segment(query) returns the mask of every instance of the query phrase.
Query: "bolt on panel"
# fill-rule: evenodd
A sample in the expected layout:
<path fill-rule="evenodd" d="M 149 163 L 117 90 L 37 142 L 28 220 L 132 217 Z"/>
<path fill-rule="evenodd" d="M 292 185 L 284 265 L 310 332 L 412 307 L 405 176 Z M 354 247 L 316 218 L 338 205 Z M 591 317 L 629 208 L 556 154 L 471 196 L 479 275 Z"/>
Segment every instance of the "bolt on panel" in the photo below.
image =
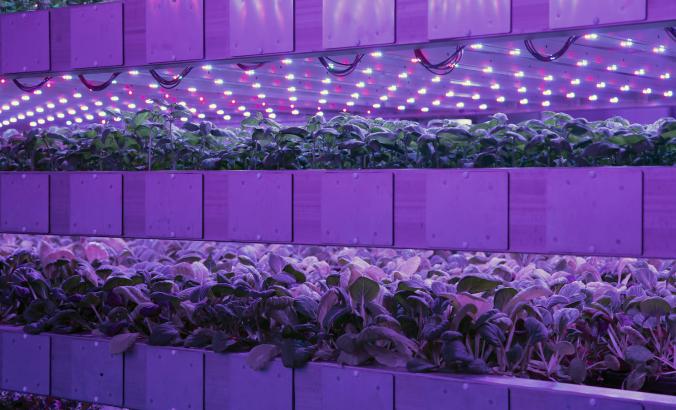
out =
<path fill-rule="evenodd" d="M 49 395 L 50 389 L 50 337 L 45 335 L 30 335 L 23 333 L 21 329 L 0 329 L 0 389 L 42 395 Z"/>
<path fill-rule="evenodd" d="M 235 410 L 244 409 L 253 410 L 284 409 L 291 410 L 293 406 L 293 371 L 283 366 L 280 360 L 273 360 L 264 370 L 253 370 L 245 363 L 246 354 L 220 354 L 208 352 L 205 359 L 205 376 L 206 380 L 205 391 L 205 410 Z M 261 386 L 265 386 L 264 394 L 261 394 Z"/>
<path fill-rule="evenodd" d="M 0 72 L 5 74 L 12 73 L 24 73 L 46 71 L 50 70 L 50 34 L 49 11 L 35 11 L 24 13 L 0 14 Z"/>
<path fill-rule="evenodd" d="M 323 47 L 326 49 L 390 44 L 395 42 L 395 0 L 323 0 L 322 16 L 323 38 Z"/>
<path fill-rule="evenodd" d="M 549 29 L 557 29 L 586 26 L 605 25 L 610 24 L 645 20 L 647 16 L 647 4 L 646 0 L 596 0 L 592 1 L 586 0 L 549 0 Z"/>
<path fill-rule="evenodd" d="M 229 26 L 230 48 L 232 56 L 240 56 L 270 54 L 289 52 L 294 50 L 294 0 L 229 0 Z"/>
<path fill-rule="evenodd" d="M 118 66 L 123 64 L 123 4 L 119 2 L 106 3 L 89 5 L 78 7 L 71 7 L 70 12 L 70 32 L 71 68 L 86 68 Z"/>
<path fill-rule="evenodd" d="M 45 234 L 49 232 L 49 175 L 42 173 L 2 173 L 0 177 L 0 231 L 11 233 L 24 233 Z"/>
<path fill-rule="evenodd" d="M 192 349 L 164 347 L 136 344 L 133 349 L 125 354 L 125 390 L 124 405 L 128 407 L 151 410 L 164 410 L 168 409 L 183 410 L 198 410 L 203 408 L 203 388 L 204 352 Z"/>
<path fill-rule="evenodd" d="M 110 340 L 98 340 L 94 338 L 85 337 L 54 335 L 52 339 L 51 360 L 51 394 L 55 396 L 93 403 L 122 406 L 123 394 L 123 354 L 114 355 L 110 353 Z"/>
<path fill-rule="evenodd" d="M 50 220 L 52 233 L 68 235 L 121 236 L 122 232 L 122 175 L 111 173 L 53 173 L 51 177 L 51 187 L 50 191 L 51 201 Z"/>
<path fill-rule="evenodd" d="M 478 1 L 474 0 L 428 0 L 428 34 L 429 40 L 436 40 L 507 33 L 511 32 L 511 0 Z"/>

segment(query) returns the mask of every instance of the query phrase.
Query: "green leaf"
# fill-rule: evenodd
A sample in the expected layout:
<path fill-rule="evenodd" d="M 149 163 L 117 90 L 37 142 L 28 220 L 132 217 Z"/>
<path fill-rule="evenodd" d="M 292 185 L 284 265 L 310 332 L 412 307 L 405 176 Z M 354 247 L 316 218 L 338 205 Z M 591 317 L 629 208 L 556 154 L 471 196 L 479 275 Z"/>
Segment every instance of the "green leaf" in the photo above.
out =
<path fill-rule="evenodd" d="M 639 306 L 642 314 L 648 317 L 658 317 L 669 315 L 671 311 L 671 307 L 667 301 L 660 297 L 650 297 L 640 302 Z"/>
<path fill-rule="evenodd" d="M 360 276 L 349 288 L 349 292 L 353 300 L 362 303 L 368 302 L 373 300 L 379 295 L 380 287 L 378 283 L 364 276 Z"/>
<path fill-rule="evenodd" d="M 582 384 L 585 380 L 587 376 L 587 371 L 586 364 L 580 358 L 574 357 L 571 361 L 568 367 L 568 374 L 573 382 L 578 384 Z"/>
<path fill-rule="evenodd" d="M 641 365 L 646 363 L 654 357 L 653 353 L 644 346 L 637 345 L 633 345 L 628 347 L 624 353 L 625 357 L 625 360 L 634 366 Z"/>
<path fill-rule="evenodd" d="M 129 351 L 135 344 L 138 339 L 139 333 L 124 333 L 113 336 L 110 340 L 110 353 L 114 355 L 123 353 Z"/>
<path fill-rule="evenodd" d="M 469 275 L 464 277 L 458 282 L 457 287 L 458 292 L 479 293 L 494 290 L 501 282 L 501 281 L 486 275 L 482 276 L 474 275 Z"/>
<path fill-rule="evenodd" d="M 270 344 L 262 344 L 253 348 L 247 355 L 245 360 L 247 364 L 251 369 L 259 371 L 265 369 L 269 364 L 272 360 L 280 354 L 280 350 L 278 346 Z"/>

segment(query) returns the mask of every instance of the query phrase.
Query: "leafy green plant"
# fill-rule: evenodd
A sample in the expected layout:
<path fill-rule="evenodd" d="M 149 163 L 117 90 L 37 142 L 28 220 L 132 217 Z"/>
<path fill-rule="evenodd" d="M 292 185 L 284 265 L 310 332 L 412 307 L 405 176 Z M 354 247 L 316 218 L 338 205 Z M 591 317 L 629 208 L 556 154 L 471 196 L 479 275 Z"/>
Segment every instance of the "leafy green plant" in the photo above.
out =
<path fill-rule="evenodd" d="M 106 0 L 2 0 L 0 3 L 0 13 L 26 12 L 27 11 L 39 10 L 75 5 L 99 3 Z"/>
<path fill-rule="evenodd" d="M 153 108 L 134 112 L 107 112 L 112 123 L 69 128 L 32 129 L 22 134 L 14 130 L 5 131 L 0 142 L 0 169 L 58 171 L 81 170 L 166 170 L 304 169 L 512 167 L 550 167 L 672 165 L 676 162 L 676 119 L 665 118 L 648 125 L 632 124 L 618 117 L 592 122 L 559 113 L 543 113 L 543 120 L 530 120 L 513 125 L 504 114 L 496 114 L 484 122 L 472 125 L 460 124 L 452 120 L 432 120 L 426 126 L 410 121 L 371 119 L 345 114 L 327 120 L 322 116 L 311 117 L 304 126 L 287 127 L 259 114 L 246 118 L 239 129 L 219 129 L 209 122 L 190 122 L 190 112 L 182 105 L 156 100 Z"/>
<path fill-rule="evenodd" d="M 90 333 L 111 337 L 111 352 L 120 354 L 141 340 L 154 345 L 205 348 L 218 352 L 249 351 L 250 366 L 260 369 L 278 355 L 287 367 L 299 367 L 312 360 L 334 361 L 351 365 L 377 364 L 417 371 L 488 373 L 673 393 L 676 376 L 676 262 L 622 258 L 455 253 L 446 251 L 397 251 L 389 249 L 324 248 L 281 245 L 241 245 L 172 241 L 103 239 L 99 240 L 5 235 L 0 247 L 0 322 L 23 326 L 25 332 Z"/>

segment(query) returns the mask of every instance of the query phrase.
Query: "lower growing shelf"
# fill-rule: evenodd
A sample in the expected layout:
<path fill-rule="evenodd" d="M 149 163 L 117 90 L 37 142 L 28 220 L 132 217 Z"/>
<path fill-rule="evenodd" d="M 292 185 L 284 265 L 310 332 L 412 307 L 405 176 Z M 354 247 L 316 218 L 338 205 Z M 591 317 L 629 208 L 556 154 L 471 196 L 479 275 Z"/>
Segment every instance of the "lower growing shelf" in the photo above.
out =
<path fill-rule="evenodd" d="M 53 396 L 135 409 L 233 409 L 267 410 L 271 409 L 384 410 L 434 410 L 451 409 L 474 410 L 574 410 L 582 409 L 619 410 L 659 410 L 676 409 L 676 397 L 505 377 L 417 374 L 387 369 L 346 367 L 325 363 L 312 363 L 301 369 L 293 370 L 284 368 L 278 359 L 262 371 L 252 371 L 245 362 L 245 354 L 217 354 L 204 350 L 151 346 L 139 343 L 127 354 L 111 355 L 108 340 L 86 336 L 58 335 L 26 335 L 18 328 L 3 326 L 0 330 L 0 389 Z"/>

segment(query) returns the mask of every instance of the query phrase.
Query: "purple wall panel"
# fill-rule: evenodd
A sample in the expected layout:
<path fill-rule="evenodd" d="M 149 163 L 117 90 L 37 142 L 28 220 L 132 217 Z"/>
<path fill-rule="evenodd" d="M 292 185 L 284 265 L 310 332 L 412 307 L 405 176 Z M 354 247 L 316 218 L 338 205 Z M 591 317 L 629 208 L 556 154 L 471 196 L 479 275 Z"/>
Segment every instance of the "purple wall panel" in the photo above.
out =
<path fill-rule="evenodd" d="M 49 371 L 50 365 L 50 337 L 45 335 L 26 335 L 19 328 L 10 330 L 0 329 L 0 389 L 42 395 L 49 395 L 50 385 Z"/>
<path fill-rule="evenodd" d="M 293 51 L 294 47 L 294 0 L 229 0 L 229 7 L 230 49 L 233 56 L 240 56 L 281 53 Z"/>
<path fill-rule="evenodd" d="M 322 16 L 323 32 L 323 47 L 327 49 L 387 44 L 395 43 L 395 0 L 323 0 Z"/>
<path fill-rule="evenodd" d="M 129 173 L 124 175 L 124 232 L 126 236 L 137 237 L 200 239 L 202 235 L 202 175 L 193 173 L 150 172 L 152 173 Z"/>
<path fill-rule="evenodd" d="M 69 70 L 71 66 L 71 8 L 55 8 L 50 11 L 50 23 L 49 27 L 50 31 L 50 43 L 51 65 L 51 70 Z"/>
<path fill-rule="evenodd" d="M 642 410 L 642 406 L 640 402 L 630 402 L 621 398 L 621 394 L 617 399 L 604 398 L 585 395 L 576 395 L 570 392 L 562 393 L 557 393 L 551 390 L 543 390 L 510 388 L 510 410 L 540 410 L 544 409 L 551 410 L 583 410 L 587 409 L 592 410 Z"/>
<path fill-rule="evenodd" d="M 295 370 L 295 396 L 296 410 L 313 410 L 317 409 L 330 410 L 360 409 L 379 410 L 392 410 L 394 406 L 394 377 L 391 373 L 360 368 L 350 368 L 332 364 L 310 363 L 305 368 Z"/>
<path fill-rule="evenodd" d="M 44 71 L 50 70 L 50 52 L 49 11 L 33 11 L 35 12 L 7 14 L 0 15 L 0 73 L 18 73 Z"/>
<path fill-rule="evenodd" d="M 229 1 L 221 0 L 204 0 L 205 14 L 205 59 L 221 59 L 230 57 L 229 22 Z"/>
<path fill-rule="evenodd" d="M 479 2 L 475 0 L 428 0 L 429 8 L 428 31 L 430 40 L 508 33 L 511 31 L 511 0 L 495 0 Z"/>
<path fill-rule="evenodd" d="M 295 48 L 297 52 L 305 52 L 318 51 L 322 49 L 322 0 L 295 0 Z"/>
<path fill-rule="evenodd" d="M 536 169 L 510 170 L 510 251 L 521 252 L 572 253 L 631 256 L 640 255 L 642 247 L 642 173 L 639 169 L 616 168 L 612 169 Z"/>
<path fill-rule="evenodd" d="M 642 174 L 639 169 L 568 169 L 563 172 L 559 169 L 548 169 L 547 202 L 547 234 L 548 250 L 553 252 L 576 253 L 574 252 L 609 254 L 625 256 L 640 255 L 642 248 Z"/>
<path fill-rule="evenodd" d="M 126 65 L 141 65 L 147 63 L 146 24 L 146 0 L 124 0 L 124 60 Z"/>
<path fill-rule="evenodd" d="M 584 0 L 549 0 L 549 28 L 556 29 L 574 27 L 600 25 L 645 20 L 646 16 L 646 0 L 596 0 L 592 1 Z"/>
<path fill-rule="evenodd" d="M 545 31 L 549 30 L 548 18 L 549 6 L 549 0 L 512 0 L 512 34 L 518 34 L 531 33 Z"/>
<path fill-rule="evenodd" d="M 510 198 L 509 211 L 509 242 L 510 250 L 516 252 L 546 252 L 546 223 L 547 211 L 546 194 L 547 182 L 544 170 L 540 171 L 529 169 L 510 170 L 510 183 L 509 194 Z"/>
<path fill-rule="evenodd" d="M 202 59 L 204 55 L 204 9 L 203 0 L 146 0 L 146 35 L 148 58 L 148 63 L 180 61 Z"/>
<path fill-rule="evenodd" d="M 246 354 L 219 354 L 208 352 L 205 358 L 205 410 L 238 410 L 242 409 L 253 410 L 291 410 L 293 406 L 293 373 L 291 369 L 285 368 L 279 360 L 275 360 L 265 369 L 261 371 L 252 370 L 245 362 Z"/>
<path fill-rule="evenodd" d="M 42 173 L 5 173 L 0 175 L 0 231 L 4 232 L 25 233 L 49 233 L 49 175 Z"/>
<path fill-rule="evenodd" d="M 508 245 L 508 173 L 504 171 L 491 171 L 430 170 L 426 171 L 404 171 L 395 173 L 395 230 L 396 246 L 404 247 L 497 250 L 506 250 Z"/>
<path fill-rule="evenodd" d="M 297 172 L 294 182 L 294 238 L 297 243 L 390 246 L 393 242 L 393 174 L 389 172 L 310 172 Z"/>
<path fill-rule="evenodd" d="M 109 341 L 85 337 L 53 335 L 52 339 L 51 358 L 51 394 L 54 396 L 89 402 L 121 406 L 123 397 L 123 355 L 114 355 L 110 353 Z"/>
<path fill-rule="evenodd" d="M 168 409 L 185 410 L 203 409 L 204 360 L 204 354 L 201 350 L 179 349 L 138 344 L 129 352 L 125 353 L 124 365 L 125 371 L 124 407 L 152 410 L 164 410 Z"/>
<path fill-rule="evenodd" d="M 292 173 L 238 171 L 205 174 L 205 239 L 220 240 L 278 242 L 290 242 L 292 238 Z"/>
<path fill-rule="evenodd" d="M 50 204 L 50 219 L 51 233 L 69 235 L 121 236 L 122 232 L 122 174 L 94 173 L 55 173 L 51 175 Z"/>
<path fill-rule="evenodd" d="M 70 26 L 71 68 L 85 68 L 123 65 L 123 4 L 118 2 L 108 3 L 69 8 L 70 16 Z"/>
<path fill-rule="evenodd" d="M 644 169 L 644 255 L 654 257 L 673 257 L 676 253 L 676 168 L 663 169 Z"/>
<path fill-rule="evenodd" d="M 419 42 L 425 42 L 428 40 L 427 36 L 428 32 L 427 28 L 428 22 L 428 5 L 426 1 L 414 0 L 396 0 L 396 40 L 398 44 L 414 43 Z"/>
<path fill-rule="evenodd" d="M 453 402 L 453 408 L 465 410 L 509 410 L 509 394 L 507 386 L 500 386 L 488 384 L 475 383 L 443 377 L 400 373 L 395 376 L 395 409 L 400 410 L 444 410 L 449 408 L 448 402 Z"/>

